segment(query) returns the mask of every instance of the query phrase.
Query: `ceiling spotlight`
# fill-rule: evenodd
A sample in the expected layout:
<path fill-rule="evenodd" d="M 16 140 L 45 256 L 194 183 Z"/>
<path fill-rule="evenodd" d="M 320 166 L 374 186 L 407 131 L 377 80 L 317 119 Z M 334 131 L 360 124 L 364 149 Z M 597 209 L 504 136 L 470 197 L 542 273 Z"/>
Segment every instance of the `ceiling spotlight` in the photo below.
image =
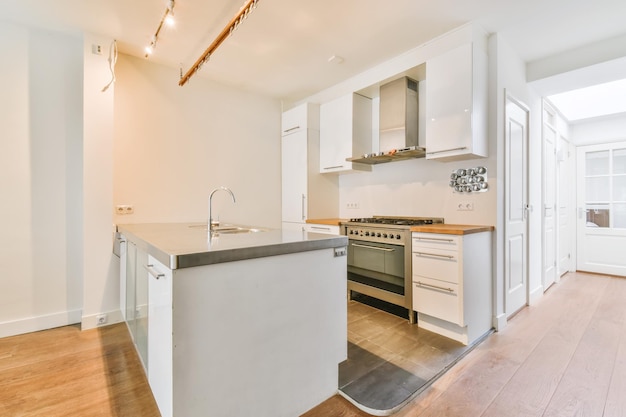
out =
<path fill-rule="evenodd" d="M 151 55 L 156 47 L 157 40 L 164 23 L 168 26 L 173 26 L 175 22 L 174 19 L 174 0 L 169 0 L 166 8 L 162 17 L 155 33 L 149 46 L 145 48 L 145 56 L 147 59 L 149 55 Z"/>

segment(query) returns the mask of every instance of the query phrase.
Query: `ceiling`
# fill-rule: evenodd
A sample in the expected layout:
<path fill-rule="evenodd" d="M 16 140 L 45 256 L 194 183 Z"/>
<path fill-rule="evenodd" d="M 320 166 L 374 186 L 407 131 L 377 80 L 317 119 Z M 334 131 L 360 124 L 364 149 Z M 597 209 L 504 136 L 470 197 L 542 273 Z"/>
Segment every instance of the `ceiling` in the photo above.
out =
<path fill-rule="evenodd" d="M 448 0 L 395 0 L 388 2 L 377 0 L 259 0 L 258 7 L 233 35 L 227 39 L 196 76 L 207 77 L 218 82 L 278 98 L 288 102 L 300 100 L 413 48 L 468 22 L 475 21 L 491 33 L 498 31 L 524 61 L 529 62 L 626 33 L 623 18 L 626 14 L 626 1 L 622 0 Z M 144 48 L 150 41 L 167 6 L 167 0 L 0 0 L 0 18 L 51 29 L 77 33 L 84 31 L 117 39 L 120 52 L 139 57 L 144 57 Z M 244 4 L 245 0 L 175 0 L 176 26 L 162 29 L 151 61 L 187 70 Z M 328 62 L 333 55 L 342 58 Z"/>

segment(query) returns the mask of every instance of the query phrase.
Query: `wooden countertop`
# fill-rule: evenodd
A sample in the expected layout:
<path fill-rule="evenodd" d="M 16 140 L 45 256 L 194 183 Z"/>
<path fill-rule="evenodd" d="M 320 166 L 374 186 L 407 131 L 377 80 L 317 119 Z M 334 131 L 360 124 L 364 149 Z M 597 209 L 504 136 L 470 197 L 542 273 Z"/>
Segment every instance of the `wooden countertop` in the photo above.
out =
<path fill-rule="evenodd" d="M 495 230 L 494 226 L 470 225 L 444 224 L 432 224 L 434 225 L 412 226 L 411 229 L 412 232 L 434 233 L 445 234 L 464 235 L 466 234 L 477 233 Z"/>
<path fill-rule="evenodd" d="M 328 218 L 326 219 L 310 219 L 306 220 L 306 223 L 311 224 L 321 224 L 333 226 L 339 226 L 341 222 L 347 222 L 348 220 L 349 219 L 333 218 Z"/>

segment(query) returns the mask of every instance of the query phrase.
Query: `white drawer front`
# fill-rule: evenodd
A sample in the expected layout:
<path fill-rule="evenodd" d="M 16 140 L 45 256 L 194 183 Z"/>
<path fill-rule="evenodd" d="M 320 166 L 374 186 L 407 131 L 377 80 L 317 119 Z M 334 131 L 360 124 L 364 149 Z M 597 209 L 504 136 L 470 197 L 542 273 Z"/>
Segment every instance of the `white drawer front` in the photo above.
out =
<path fill-rule="evenodd" d="M 459 261 L 457 252 L 431 248 L 413 248 L 412 261 L 413 275 L 417 275 L 454 283 L 459 283 Z"/>
<path fill-rule="evenodd" d="M 438 248 L 440 249 L 455 250 L 459 247 L 460 239 L 458 236 L 452 235 L 425 233 L 412 233 L 412 247 L 414 251 L 418 247 Z"/>
<path fill-rule="evenodd" d="M 419 313 L 421 313 L 463 326 L 460 315 L 461 305 L 459 297 L 458 285 L 413 275 L 413 309 L 418 312 L 418 322 L 419 320 Z"/>

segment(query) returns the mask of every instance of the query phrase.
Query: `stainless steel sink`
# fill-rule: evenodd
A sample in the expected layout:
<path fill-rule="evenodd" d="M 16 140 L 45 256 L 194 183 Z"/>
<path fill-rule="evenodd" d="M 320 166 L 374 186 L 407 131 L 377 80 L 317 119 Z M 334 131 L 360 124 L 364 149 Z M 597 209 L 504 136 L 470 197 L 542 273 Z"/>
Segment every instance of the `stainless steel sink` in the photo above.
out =
<path fill-rule="evenodd" d="M 265 229 L 255 228 L 242 226 L 228 225 L 224 225 L 222 226 L 215 226 L 212 231 L 213 233 L 222 234 L 233 234 L 252 233 L 263 232 L 267 230 Z M 208 231 L 208 228 L 206 224 L 200 224 L 196 225 L 190 225 L 189 228 L 198 229 L 205 231 Z"/>

